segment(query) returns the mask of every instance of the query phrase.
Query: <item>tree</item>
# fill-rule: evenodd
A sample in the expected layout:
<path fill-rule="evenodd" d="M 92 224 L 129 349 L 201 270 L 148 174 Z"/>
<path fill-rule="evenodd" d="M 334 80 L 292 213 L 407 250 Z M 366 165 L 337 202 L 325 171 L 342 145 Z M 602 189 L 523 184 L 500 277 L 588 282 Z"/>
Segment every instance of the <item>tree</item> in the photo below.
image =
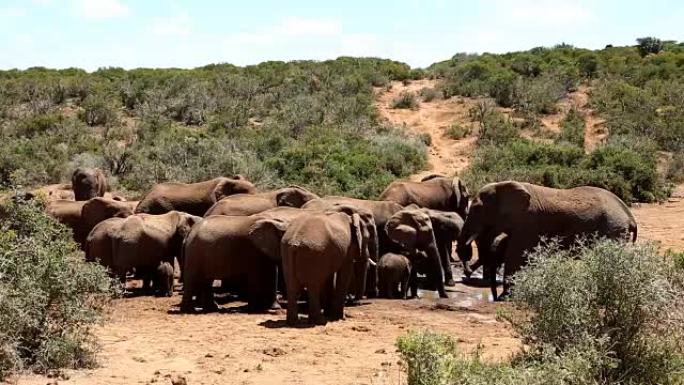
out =
<path fill-rule="evenodd" d="M 664 44 L 660 39 L 653 37 L 645 37 L 636 39 L 638 43 L 637 48 L 641 56 L 644 57 L 650 54 L 656 54 L 660 52 L 663 48 Z"/>

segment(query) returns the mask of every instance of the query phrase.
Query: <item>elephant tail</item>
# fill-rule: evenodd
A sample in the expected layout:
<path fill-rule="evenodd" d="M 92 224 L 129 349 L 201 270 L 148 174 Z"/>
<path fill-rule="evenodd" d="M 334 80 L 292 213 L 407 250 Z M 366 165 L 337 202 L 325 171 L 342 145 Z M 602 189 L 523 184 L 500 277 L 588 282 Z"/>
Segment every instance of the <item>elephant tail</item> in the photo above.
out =
<path fill-rule="evenodd" d="M 638 231 L 636 222 L 632 222 L 629 227 L 629 231 L 632 235 L 632 242 L 636 242 L 637 238 L 637 235 Z"/>

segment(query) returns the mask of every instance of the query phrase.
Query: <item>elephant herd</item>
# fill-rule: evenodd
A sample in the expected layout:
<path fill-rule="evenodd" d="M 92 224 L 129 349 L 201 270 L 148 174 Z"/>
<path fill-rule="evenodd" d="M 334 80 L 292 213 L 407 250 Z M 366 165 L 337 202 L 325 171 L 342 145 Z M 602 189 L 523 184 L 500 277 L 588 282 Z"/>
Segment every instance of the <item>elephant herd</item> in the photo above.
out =
<path fill-rule="evenodd" d="M 168 297 L 173 293 L 174 263 L 179 263 L 183 293 L 180 306 L 182 312 L 211 311 L 216 309 L 214 281 L 221 280 L 222 289 L 245 299 L 249 310 L 257 312 L 279 307 L 277 292 L 287 299 L 287 323 L 298 321 L 298 303 L 305 289 L 308 306 L 309 322 L 317 324 L 344 318 L 344 305 L 369 297 L 404 298 L 417 296 L 418 272 L 425 275 L 427 285 L 446 298 L 446 287 L 454 284 L 451 267 L 453 244 L 467 276 L 480 265 L 489 280 L 494 300 L 507 295 L 510 289 L 510 279 L 525 261 L 525 254 L 546 237 L 559 237 L 563 245 L 569 246 L 577 237 L 592 234 L 613 238 L 625 237 L 628 232 L 635 241 L 637 230 L 636 223 L 628 207 L 612 193 L 594 186 L 561 190 L 512 181 L 488 184 L 471 197 L 461 179 L 432 175 L 418 182 L 394 181 L 375 201 L 336 196 L 321 197 L 301 187 L 291 186 L 263 193 L 242 176 L 222 177 L 198 183 L 158 183 L 136 203 L 106 193 L 106 181 L 99 170 L 77 169 L 72 179 L 73 201 L 60 185 L 46 193 L 50 198 L 46 211 L 71 228 L 88 261 L 98 261 L 123 282 L 131 271 L 143 282 L 143 288 Z M 504 271 L 504 291 L 497 297 L 496 272 L 502 264 Z M 478 246 L 478 260 L 471 265 L 473 241 Z"/>

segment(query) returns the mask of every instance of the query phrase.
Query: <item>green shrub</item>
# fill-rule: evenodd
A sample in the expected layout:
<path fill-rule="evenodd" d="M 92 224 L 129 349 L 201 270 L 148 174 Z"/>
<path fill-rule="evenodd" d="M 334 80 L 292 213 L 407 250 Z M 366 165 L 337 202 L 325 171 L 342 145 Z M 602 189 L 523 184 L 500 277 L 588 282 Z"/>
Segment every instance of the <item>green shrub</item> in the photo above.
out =
<path fill-rule="evenodd" d="M 396 109 L 417 109 L 419 105 L 416 96 L 413 92 L 407 91 L 402 91 L 398 97 L 392 100 L 391 104 L 391 108 Z"/>
<path fill-rule="evenodd" d="M 16 126 L 16 135 L 19 136 L 33 137 L 34 135 L 56 130 L 63 121 L 64 119 L 61 114 L 51 113 L 53 114 L 39 115 L 35 115 L 27 118 L 19 122 Z"/>
<path fill-rule="evenodd" d="M 445 132 L 446 137 L 451 139 L 456 140 L 462 139 L 470 135 L 472 131 L 469 126 L 464 126 L 458 123 L 453 123 Z"/>
<path fill-rule="evenodd" d="M 436 98 L 440 97 L 440 93 L 434 88 L 423 87 L 419 92 L 419 94 L 421 97 L 423 102 L 430 102 Z"/>
<path fill-rule="evenodd" d="M 657 54 L 664 48 L 664 43 L 660 39 L 653 37 L 645 37 L 641 38 L 636 38 L 637 43 L 637 47 L 640 55 L 643 57 L 649 54 Z"/>
<path fill-rule="evenodd" d="M 38 204 L 22 203 L 11 203 L 4 208 L 4 214 L 0 222 L 0 315 L 0 378 L 18 371 L 27 369 L 42 372 L 50 369 L 92 366 L 97 348 L 91 330 L 92 325 L 102 320 L 103 313 L 111 298 L 117 294 L 116 285 L 101 266 L 84 262 L 83 257 L 74 243 L 69 230 L 44 214 Z"/>
<path fill-rule="evenodd" d="M 668 168 L 667 177 L 669 179 L 676 183 L 680 183 L 684 182 L 684 152 L 678 152 L 673 155 L 673 158 Z"/>
<path fill-rule="evenodd" d="M 427 146 L 431 146 L 432 144 L 432 136 L 428 133 L 422 133 L 418 135 L 419 140 L 425 145 Z"/>
<path fill-rule="evenodd" d="M 82 104 L 83 111 L 80 114 L 81 120 L 90 126 L 105 125 L 112 122 L 116 119 L 116 112 L 113 106 L 103 97 L 94 95 L 87 96 Z"/>
<path fill-rule="evenodd" d="M 515 275 L 511 306 L 504 308 L 500 313 L 503 319 L 509 322 L 526 347 L 509 362 L 494 364 L 482 361 L 477 350 L 472 356 L 459 353 L 451 337 L 427 331 L 410 333 L 399 338 L 397 345 L 408 370 L 408 384 L 535 384 L 584 385 L 609 384 L 681 384 L 684 367 L 684 320 L 681 316 L 683 272 L 673 268 L 672 260 L 663 260 L 653 244 L 626 244 L 606 239 L 580 243 L 572 250 L 561 250 L 554 241 L 541 246 L 528 256 L 528 265 Z"/>
<path fill-rule="evenodd" d="M 573 108 L 568 113 L 561 122 L 561 134 L 557 139 L 557 141 L 566 142 L 577 146 L 583 148 L 585 139 L 585 123 L 584 118 L 580 112 Z"/>
<path fill-rule="evenodd" d="M 499 112 L 493 110 L 490 112 L 483 116 L 481 120 L 478 121 L 480 130 L 479 133 L 479 143 L 484 144 L 503 144 L 519 137 L 519 130 L 513 123 L 510 118 Z"/>

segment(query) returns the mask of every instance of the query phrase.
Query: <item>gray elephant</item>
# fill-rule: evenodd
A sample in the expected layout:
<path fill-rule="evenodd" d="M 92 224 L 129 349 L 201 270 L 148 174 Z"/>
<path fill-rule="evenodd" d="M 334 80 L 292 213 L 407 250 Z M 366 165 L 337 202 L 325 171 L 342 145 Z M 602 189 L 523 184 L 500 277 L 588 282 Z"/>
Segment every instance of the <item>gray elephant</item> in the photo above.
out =
<path fill-rule="evenodd" d="M 586 186 L 569 189 L 556 189 L 525 183 L 508 181 L 485 185 L 471 202 L 470 211 L 458 241 L 468 245 L 481 234 L 487 232 L 494 234 L 505 233 L 508 237 L 504 261 L 504 284 L 503 297 L 509 293 L 511 276 L 525 263 L 525 253 L 538 245 L 542 237 L 559 237 L 563 246 L 569 246 L 580 236 L 596 235 L 612 238 L 620 238 L 631 232 L 633 242 L 637 235 L 637 224 L 632 214 L 623 201 L 609 191 L 599 188 Z M 494 295 L 497 289 L 491 288 Z"/>
<path fill-rule="evenodd" d="M 308 190 L 298 186 L 291 186 L 267 192 L 252 194 L 241 194 L 228 196 L 218 201 L 205 213 L 205 217 L 212 215 L 250 215 L 255 214 L 280 206 L 295 207 L 299 208 L 309 201 L 319 197 Z"/>
<path fill-rule="evenodd" d="M 277 266 L 280 262 L 280 238 L 289 221 L 308 212 L 300 209 L 288 207 L 278 207 L 252 216 L 230 216 L 214 215 L 206 218 L 192 230 L 185 242 L 184 251 L 184 272 L 183 276 L 184 290 L 181 312 L 194 312 L 197 304 L 205 311 L 211 311 L 217 308 L 213 298 L 212 283 L 217 278 L 224 282 L 246 282 L 246 294 L 249 311 L 256 312 L 266 310 L 276 304 Z M 258 226 L 264 222 L 269 222 L 264 226 Z M 271 223 L 276 223 L 278 228 L 273 227 Z"/>
<path fill-rule="evenodd" d="M 305 204 L 302 208 L 307 209 L 323 210 L 342 205 L 355 207 L 372 213 L 376 227 L 375 231 L 378 239 L 378 251 L 380 255 L 390 252 L 397 252 L 402 249 L 388 237 L 385 231 L 385 227 L 390 217 L 403 208 L 400 204 L 388 201 L 366 200 L 336 196 L 328 196 L 319 199 L 315 199 Z M 364 294 L 369 298 L 377 297 L 378 293 L 376 279 L 376 273 L 375 266 L 368 264 L 365 269 L 367 270 L 366 277 L 364 280 L 355 279 L 353 292 L 356 301 L 360 301 Z M 356 274 L 362 274 L 363 266 L 357 266 L 355 269 Z"/>
<path fill-rule="evenodd" d="M 77 242 L 84 248 L 85 246 L 86 238 L 90 232 L 96 225 L 104 220 L 111 218 L 124 218 L 133 215 L 137 202 L 114 200 L 102 197 L 96 197 L 85 202 L 81 210 L 80 223 L 75 237 Z"/>
<path fill-rule="evenodd" d="M 254 185 L 240 176 L 232 178 L 220 177 L 207 181 L 196 183 L 161 183 L 156 185 L 142 198 L 135 211 L 137 213 L 162 214 L 172 211 L 181 211 L 197 216 L 203 216 L 210 207 L 224 197 L 236 194 L 255 194 L 257 191 Z"/>
<path fill-rule="evenodd" d="M 441 298 L 448 298 L 445 289 L 445 282 L 451 281 L 444 276 L 450 277 L 449 255 L 451 251 L 452 242 L 459 236 L 464 222 L 459 215 L 455 213 L 421 208 L 411 205 L 406 208 L 394 214 L 387 223 L 386 232 L 391 239 L 404 247 L 413 263 L 412 278 L 414 278 L 419 267 L 423 267 L 431 284 L 436 287 Z M 418 292 L 414 286 L 412 291 L 414 295 Z M 412 279 L 412 284 L 417 284 L 416 280 Z"/>
<path fill-rule="evenodd" d="M 353 276 L 355 263 L 377 258 L 377 240 L 372 237 L 375 232 L 375 225 L 372 214 L 368 212 L 360 214 L 360 209 L 353 207 L 347 207 L 338 212 L 318 212 L 296 218 L 289 225 L 283 236 L 281 243 L 284 274 L 288 297 L 287 321 L 292 326 L 298 319 L 297 301 L 302 288 L 307 288 L 309 311 L 309 322 L 316 324 L 326 323 L 326 319 L 321 313 L 321 309 L 325 310 L 325 315 L 332 320 L 344 319 L 344 308 L 347 292 Z"/>
<path fill-rule="evenodd" d="M 458 213 L 462 218 L 466 217 L 468 210 L 468 202 L 469 194 L 467 189 L 463 182 L 457 177 L 449 178 L 439 175 L 431 175 L 424 178 L 419 182 L 405 181 L 396 181 L 391 183 L 381 194 L 379 200 L 392 201 L 404 206 L 415 204 L 420 207 L 444 211 L 449 211 Z"/>
<path fill-rule="evenodd" d="M 183 212 L 173 211 L 159 215 L 141 214 L 135 214 L 122 220 L 111 236 L 112 242 L 112 262 L 114 270 L 123 281 L 127 272 L 135 268 L 136 274 L 143 279 L 143 289 L 149 289 L 149 283 L 154 272 L 161 262 L 173 263 L 175 257 L 180 256 L 184 239 L 190 232 L 193 226 L 200 221 L 201 217 L 194 216 Z"/>
<path fill-rule="evenodd" d="M 382 298 L 388 298 L 390 299 L 398 297 L 403 299 L 407 299 L 408 286 L 412 268 L 410 260 L 402 254 L 394 253 L 387 253 L 381 257 L 377 264 L 379 295 Z M 399 291 L 397 293 L 397 287 L 399 287 Z"/>
<path fill-rule="evenodd" d="M 102 170 L 95 168 L 80 168 L 75 169 L 72 175 L 72 187 L 76 201 L 85 201 L 95 197 L 102 197 L 108 189 L 108 186 L 106 178 Z"/>

